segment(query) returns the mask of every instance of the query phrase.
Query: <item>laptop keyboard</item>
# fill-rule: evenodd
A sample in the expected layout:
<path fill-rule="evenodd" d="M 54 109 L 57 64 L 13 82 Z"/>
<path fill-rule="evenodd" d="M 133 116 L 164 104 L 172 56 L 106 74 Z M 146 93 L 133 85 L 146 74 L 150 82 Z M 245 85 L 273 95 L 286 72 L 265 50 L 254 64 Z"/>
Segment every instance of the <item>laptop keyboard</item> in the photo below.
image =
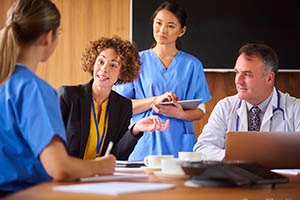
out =
<path fill-rule="evenodd" d="M 255 163 L 235 163 L 230 165 L 234 166 L 229 170 L 235 171 L 237 174 L 241 175 L 249 180 L 254 183 L 258 184 L 262 184 L 271 183 L 275 181 L 278 182 L 285 183 L 283 182 L 288 182 L 288 179 L 285 177 L 279 174 L 275 173 L 264 167 Z"/>
<path fill-rule="evenodd" d="M 288 178 L 280 174 L 271 171 L 267 168 L 255 163 L 242 162 L 238 163 L 234 162 L 232 163 L 201 161 L 202 162 L 183 163 L 182 166 L 186 173 L 192 176 L 191 180 L 195 182 L 201 182 L 209 180 L 213 180 L 217 182 L 220 181 L 229 180 L 233 181 L 236 185 L 241 186 L 261 184 L 272 184 L 274 187 L 276 183 L 286 183 L 290 180 Z"/>

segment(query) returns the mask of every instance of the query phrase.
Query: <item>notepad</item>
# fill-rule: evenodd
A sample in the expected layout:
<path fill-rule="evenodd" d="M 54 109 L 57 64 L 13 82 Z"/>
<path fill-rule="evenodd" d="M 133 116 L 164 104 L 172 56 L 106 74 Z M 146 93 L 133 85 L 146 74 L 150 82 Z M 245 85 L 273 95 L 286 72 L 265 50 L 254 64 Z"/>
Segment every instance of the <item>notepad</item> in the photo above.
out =
<path fill-rule="evenodd" d="M 128 167 L 130 168 L 124 167 L 116 167 L 115 170 L 117 172 L 125 173 L 134 172 L 144 172 L 145 168 L 143 167 Z M 147 174 L 142 174 L 145 175 Z"/>
<path fill-rule="evenodd" d="M 62 186 L 54 186 L 53 189 L 55 191 L 67 192 L 78 193 L 102 194 L 103 195 L 119 195 L 129 193 L 143 192 L 150 191 L 166 190 L 168 189 L 175 188 L 175 184 L 155 183 L 133 182 L 103 182 L 103 183 L 81 184 L 77 184 Z"/>
<path fill-rule="evenodd" d="M 140 174 L 118 173 L 115 172 L 113 175 L 105 175 L 89 177 L 82 178 L 79 180 L 83 182 L 94 181 L 105 181 L 116 180 L 132 178 L 146 178 L 149 176 L 146 174 Z"/>
<path fill-rule="evenodd" d="M 300 175 L 300 169 L 272 169 L 271 171 L 275 172 L 276 173 L 284 174 L 295 175 Z"/>
<path fill-rule="evenodd" d="M 126 168 L 124 167 L 129 168 L 135 168 L 145 166 L 144 161 L 125 161 L 117 160 L 116 163 L 116 167 L 120 168 L 122 167 Z"/>

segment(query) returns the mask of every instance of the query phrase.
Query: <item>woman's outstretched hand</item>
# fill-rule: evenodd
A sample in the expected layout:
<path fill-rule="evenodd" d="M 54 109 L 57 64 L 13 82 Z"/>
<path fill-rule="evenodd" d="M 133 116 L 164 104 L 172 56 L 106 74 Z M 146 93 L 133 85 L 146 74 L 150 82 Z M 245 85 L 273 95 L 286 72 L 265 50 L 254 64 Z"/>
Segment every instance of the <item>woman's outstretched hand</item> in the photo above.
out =
<path fill-rule="evenodd" d="M 161 121 L 161 120 L 158 116 L 154 115 L 142 119 L 135 124 L 132 130 L 132 134 L 135 135 L 139 134 L 140 132 L 144 132 L 144 131 L 148 132 L 152 132 L 157 130 L 160 131 L 165 131 L 169 128 L 170 122 L 169 118 L 165 123 Z"/>

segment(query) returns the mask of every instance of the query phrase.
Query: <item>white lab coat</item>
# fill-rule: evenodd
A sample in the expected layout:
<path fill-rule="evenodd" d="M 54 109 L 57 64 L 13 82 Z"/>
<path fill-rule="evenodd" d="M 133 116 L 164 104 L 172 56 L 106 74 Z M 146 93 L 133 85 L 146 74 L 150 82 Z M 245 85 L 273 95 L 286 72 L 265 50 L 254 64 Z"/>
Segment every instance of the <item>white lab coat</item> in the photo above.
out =
<path fill-rule="evenodd" d="M 202 133 L 199 135 L 198 140 L 194 147 L 193 151 L 199 151 L 206 155 L 208 160 L 216 160 L 220 161 L 224 159 L 225 153 L 225 141 L 226 133 L 230 131 L 247 131 L 248 129 L 247 109 L 246 102 L 239 99 L 237 93 L 236 95 L 224 98 L 217 103 L 210 116 L 207 123 L 204 127 Z M 283 93 L 279 91 L 280 97 L 280 106 L 284 111 L 284 117 L 282 112 L 278 110 L 272 112 L 277 108 L 278 98 L 278 94 L 276 89 L 274 86 L 272 97 L 263 117 L 261 125 L 260 131 L 283 131 L 300 132 L 300 99 L 292 97 L 287 93 Z"/>

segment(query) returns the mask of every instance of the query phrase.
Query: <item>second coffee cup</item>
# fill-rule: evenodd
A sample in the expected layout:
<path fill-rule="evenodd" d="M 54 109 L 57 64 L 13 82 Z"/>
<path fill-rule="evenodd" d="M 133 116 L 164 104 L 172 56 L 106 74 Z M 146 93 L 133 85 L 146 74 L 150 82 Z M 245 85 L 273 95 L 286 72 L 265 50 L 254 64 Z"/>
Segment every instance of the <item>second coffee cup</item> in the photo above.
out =
<path fill-rule="evenodd" d="M 175 156 L 171 155 L 148 155 L 148 156 L 144 158 L 144 163 L 147 167 L 152 168 L 161 168 L 161 160 L 167 158 L 172 158 Z"/>
<path fill-rule="evenodd" d="M 179 159 L 185 161 L 197 161 L 206 160 L 205 155 L 200 152 L 179 152 L 178 155 Z"/>
<path fill-rule="evenodd" d="M 165 158 L 161 160 L 161 171 L 163 174 L 170 175 L 183 175 L 185 174 L 183 170 L 180 165 L 180 160 L 177 158 Z"/>

